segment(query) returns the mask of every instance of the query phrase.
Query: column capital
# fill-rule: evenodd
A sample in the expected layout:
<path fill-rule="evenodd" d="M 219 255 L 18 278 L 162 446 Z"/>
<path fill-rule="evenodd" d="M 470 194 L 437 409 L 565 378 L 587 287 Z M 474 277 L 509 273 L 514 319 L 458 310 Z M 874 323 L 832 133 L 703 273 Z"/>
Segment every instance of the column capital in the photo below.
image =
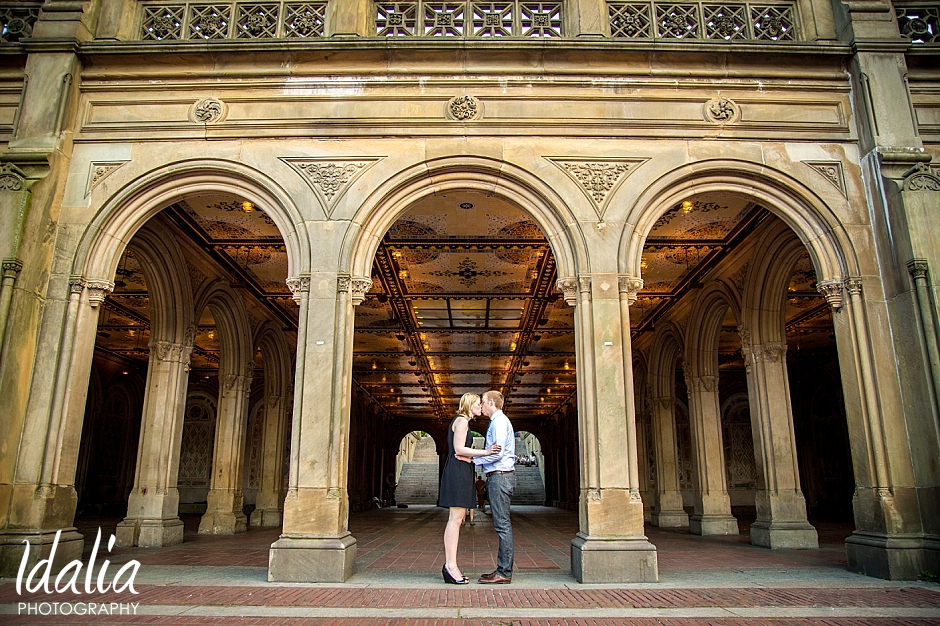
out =
<path fill-rule="evenodd" d="M 578 279 L 571 277 L 566 278 L 561 278 L 556 281 L 556 290 L 562 293 L 566 303 L 571 306 L 576 306 L 577 302 L 578 286 Z"/>
<path fill-rule="evenodd" d="M 928 269 L 928 261 L 925 259 L 911 259 L 907 264 L 907 268 L 909 272 L 915 280 L 921 279 L 925 279 Z"/>
<path fill-rule="evenodd" d="M 88 294 L 89 305 L 93 308 L 97 308 L 104 300 L 108 293 L 112 293 L 115 284 L 111 281 L 100 279 L 86 279 L 84 283 L 84 287 Z"/>
<path fill-rule="evenodd" d="M 841 308 L 844 302 L 843 298 L 844 294 L 845 281 L 842 279 L 832 279 L 817 282 L 817 291 L 823 295 L 834 311 Z"/>
<path fill-rule="evenodd" d="M 628 304 L 632 305 L 637 301 L 638 293 L 643 287 L 644 283 L 643 279 L 641 278 L 629 276 L 620 276 L 618 279 L 618 286 L 621 294 L 625 294 Z"/>
<path fill-rule="evenodd" d="M 188 364 L 189 351 L 192 347 L 184 344 L 160 340 L 155 340 L 150 342 L 149 346 L 151 353 L 158 361 L 167 362 L 185 362 Z"/>
<path fill-rule="evenodd" d="M 744 352 L 746 367 L 748 367 L 755 362 L 766 362 L 775 363 L 784 359 L 787 349 L 786 343 L 782 342 L 768 342 L 763 344 L 751 345 L 746 349 L 742 347 L 742 352 Z"/>
<path fill-rule="evenodd" d="M 845 279 L 845 285 L 846 289 L 851 296 L 857 296 L 861 294 L 862 288 L 862 281 L 861 277 L 849 277 Z"/>
<path fill-rule="evenodd" d="M 23 267 L 23 262 L 18 259 L 12 258 L 2 260 L 2 274 L 3 278 L 15 278 L 22 269 Z"/>
<path fill-rule="evenodd" d="M 304 273 L 294 277 L 288 278 L 286 281 L 287 287 L 291 290 L 293 299 L 296 304 L 300 304 L 303 293 L 309 293 L 310 285 L 310 274 Z"/>
<path fill-rule="evenodd" d="M 688 390 L 698 392 L 712 393 L 717 391 L 719 377 L 716 375 L 706 375 L 698 376 L 686 375 L 686 383 Z"/>

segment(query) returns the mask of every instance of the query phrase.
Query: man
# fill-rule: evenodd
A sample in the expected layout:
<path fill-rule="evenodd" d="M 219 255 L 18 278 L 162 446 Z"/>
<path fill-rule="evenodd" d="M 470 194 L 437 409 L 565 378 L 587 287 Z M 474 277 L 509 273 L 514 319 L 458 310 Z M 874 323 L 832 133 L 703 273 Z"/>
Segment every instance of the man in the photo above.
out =
<path fill-rule="evenodd" d="M 496 571 L 481 575 L 479 582 L 485 584 L 506 584 L 511 582 L 514 551 L 513 533 L 510 518 L 510 502 L 516 483 L 514 471 L 515 453 L 515 441 L 513 428 L 509 420 L 502 410 L 503 397 L 500 392 L 493 390 L 484 393 L 482 399 L 482 414 L 491 418 L 486 437 L 485 449 L 496 443 L 501 446 L 500 452 L 486 456 L 472 458 L 474 463 L 482 466 L 486 476 L 486 487 L 493 524 L 499 540 Z"/>

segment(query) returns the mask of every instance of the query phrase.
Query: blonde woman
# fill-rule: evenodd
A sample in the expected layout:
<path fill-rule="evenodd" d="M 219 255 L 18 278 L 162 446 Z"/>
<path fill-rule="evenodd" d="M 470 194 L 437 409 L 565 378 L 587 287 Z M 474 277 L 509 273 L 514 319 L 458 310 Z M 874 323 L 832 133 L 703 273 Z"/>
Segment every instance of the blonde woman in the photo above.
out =
<path fill-rule="evenodd" d="M 457 584 L 468 584 L 469 580 L 459 570 L 456 559 L 460 528 L 468 509 L 472 509 L 476 503 L 476 494 L 474 484 L 474 465 L 468 462 L 471 457 L 492 455 L 499 452 L 501 447 L 495 444 L 486 450 L 478 450 L 471 448 L 473 439 L 469 429 L 469 419 L 481 415 L 481 398 L 475 394 L 467 393 L 461 397 L 457 416 L 453 419 L 448 430 L 448 453 L 440 482 L 438 506 L 449 508 L 449 519 L 444 533 L 445 563 L 442 569 L 444 583 Z"/>

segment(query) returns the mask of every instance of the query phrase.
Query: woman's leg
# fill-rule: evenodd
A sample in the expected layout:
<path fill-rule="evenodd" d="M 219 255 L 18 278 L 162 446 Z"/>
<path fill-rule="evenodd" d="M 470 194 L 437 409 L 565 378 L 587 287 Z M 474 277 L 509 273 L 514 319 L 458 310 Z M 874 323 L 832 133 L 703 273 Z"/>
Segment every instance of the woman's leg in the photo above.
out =
<path fill-rule="evenodd" d="M 449 507 L 449 519 L 444 534 L 445 560 L 445 565 L 452 576 L 457 579 L 461 579 L 462 573 L 458 570 L 456 559 L 460 528 L 466 513 L 466 509 L 461 507 Z"/>

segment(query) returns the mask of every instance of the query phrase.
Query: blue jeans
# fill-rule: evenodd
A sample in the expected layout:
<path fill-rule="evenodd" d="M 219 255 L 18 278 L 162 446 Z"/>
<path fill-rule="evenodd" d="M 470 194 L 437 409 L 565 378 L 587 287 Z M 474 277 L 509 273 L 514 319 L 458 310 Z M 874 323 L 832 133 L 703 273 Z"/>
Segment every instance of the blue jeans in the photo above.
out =
<path fill-rule="evenodd" d="M 487 489 L 494 528 L 498 536 L 499 544 L 497 559 L 497 572 L 501 575 L 511 579 L 514 559 L 514 544 L 512 527 L 510 517 L 510 501 L 516 485 L 516 478 L 514 473 L 499 473 L 487 476 Z"/>

